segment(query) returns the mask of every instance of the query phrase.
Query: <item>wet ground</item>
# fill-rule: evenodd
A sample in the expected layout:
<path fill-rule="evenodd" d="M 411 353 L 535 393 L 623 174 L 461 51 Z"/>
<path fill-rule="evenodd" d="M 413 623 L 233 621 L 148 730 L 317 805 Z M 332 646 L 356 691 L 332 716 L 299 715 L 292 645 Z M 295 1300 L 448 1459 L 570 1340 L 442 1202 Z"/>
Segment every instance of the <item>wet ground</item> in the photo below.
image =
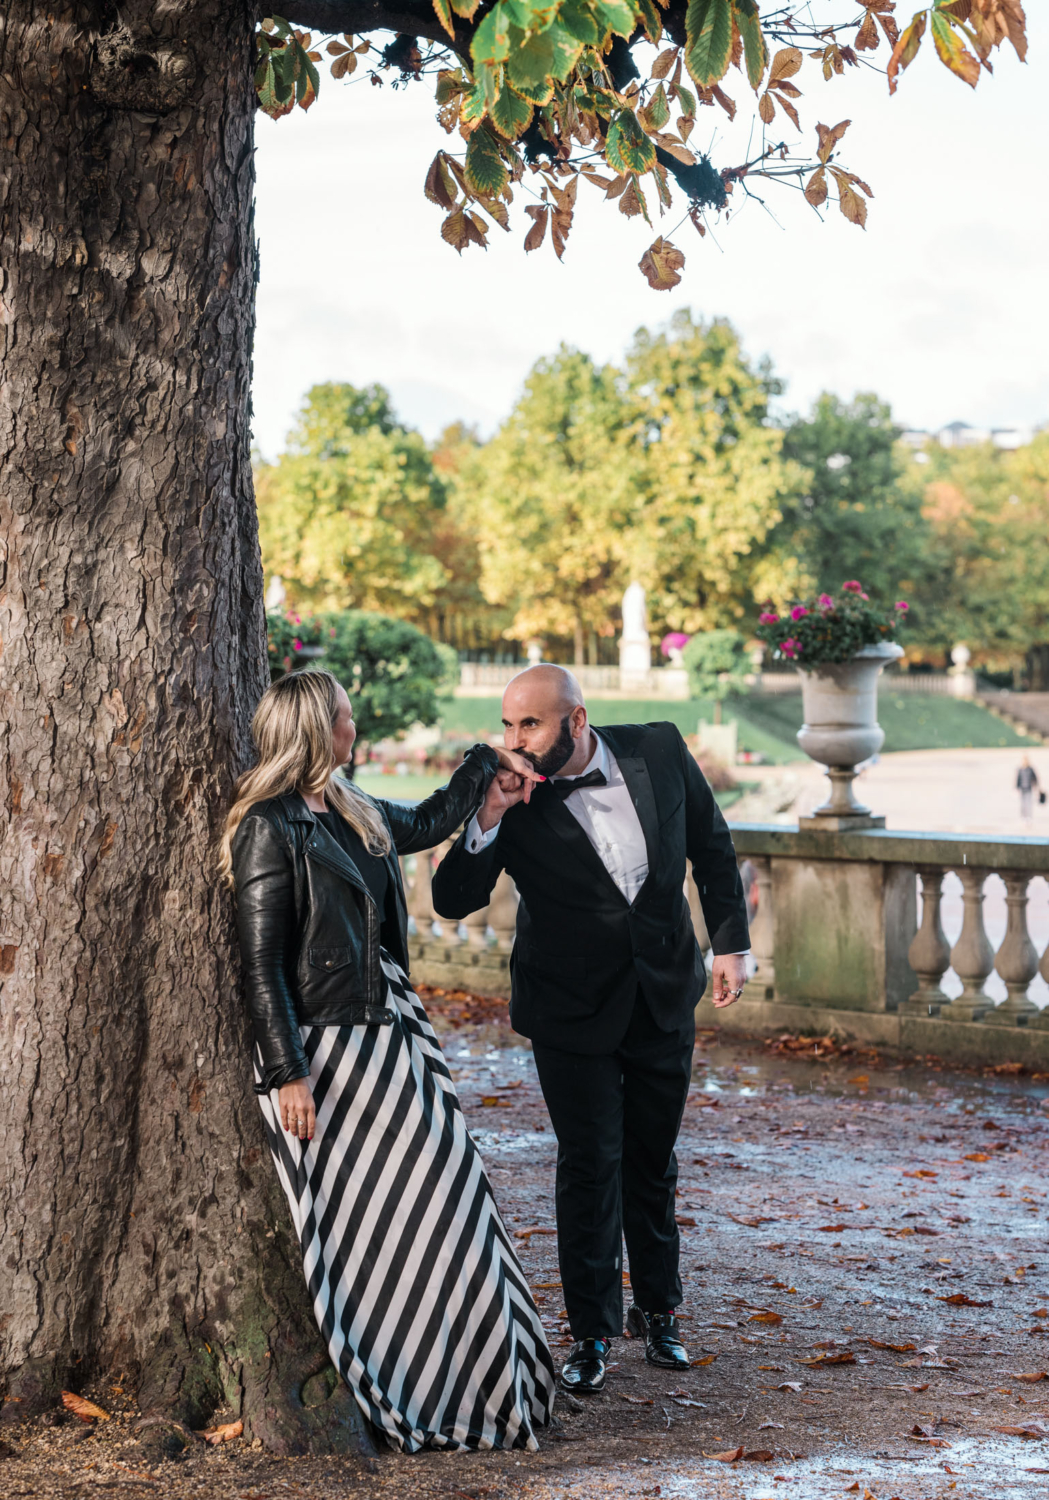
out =
<path fill-rule="evenodd" d="M 950 1071 L 933 1060 L 905 1063 L 798 1037 L 762 1045 L 711 1032 L 698 1037 L 694 1079 L 680 1142 L 683 1321 L 694 1365 L 685 1377 L 649 1368 L 637 1340 L 620 1340 L 605 1393 L 583 1401 L 558 1400 L 557 1423 L 536 1454 L 393 1456 L 376 1460 L 274 1459 L 237 1441 L 158 1469 L 140 1462 L 130 1414 L 112 1422 L 23 1431 L 0 1467 L 1 1496 L 82 1495 L 91 1488 L 134 1488 L 171 1497 L 274 1497 L 505 1500 L 617 1495 L 760 1500 L 773 1496 L 924 1500 L 928 1497 L 1023 1497 L 1049 1494 L 1049 1258 L 1045 1167 L 1049 1159 L 1049 1077 Z M 559 1360 L 569 1344 L 560 1292 L 553 1210 L 555 1146 L 528 1051 L 510 1033 L 500 1003 L 439 994 L 428 997 L 470 1120 Z"/>

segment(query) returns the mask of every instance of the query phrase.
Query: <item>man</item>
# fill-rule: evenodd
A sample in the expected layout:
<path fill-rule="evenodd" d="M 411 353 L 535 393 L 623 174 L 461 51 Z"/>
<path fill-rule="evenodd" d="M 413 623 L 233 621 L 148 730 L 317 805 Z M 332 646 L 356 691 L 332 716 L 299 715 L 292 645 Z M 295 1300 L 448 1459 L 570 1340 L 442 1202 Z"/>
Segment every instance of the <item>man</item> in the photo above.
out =
<path fill-rule="evenodd" d="M 729 832 L 710 789 L 676 727 L 668 723 L 591 729 L 577 680 L 564 668 L 539 664 L 515 676 L 503 698 L 504 744 L 528 759 L 546 780 L 529 794 L 513 773 L 499 773 L 478 812 L 434 874 L 433 903 L 441 917 L 462 918 L 486 904 L 502 867 L 513 877 L 521 897 L 511 962 L 511 1024 L 532 1041 L 535 1063 L 558 1142 L 556 1205 L 562 1287 L 575 1343 L 560 1375 L 566 1389 L 588 1393 L 602 1388 L 611 1341 L 622 1332 L 622 1241 L 626 1237 L 633 1299 L 627 1326 L 645 1341 L 648 1361 L 678 1371 L 689 1367 L 674 1311 L 682 1299 L 675 1206 L 677 1166 L 674 1150 L 691 1075 L 695 1010 L 706 978 L 683 888 L 687 859 L 691 860 L 714 953 L 713 998 L 718 1007 L 732 1003 L 742 991 L 749 938 L 744 894 Z"/>
<path fill-rule="evenodd" d="M 1037 774 L 1030 762 L 1030 757 L 1025 755 L 1016 776 L 1016 786 L 1020 793 L 1021 817 L 1026 821 L 1032 821 L 1034 791 L 1039 786 Z"/>

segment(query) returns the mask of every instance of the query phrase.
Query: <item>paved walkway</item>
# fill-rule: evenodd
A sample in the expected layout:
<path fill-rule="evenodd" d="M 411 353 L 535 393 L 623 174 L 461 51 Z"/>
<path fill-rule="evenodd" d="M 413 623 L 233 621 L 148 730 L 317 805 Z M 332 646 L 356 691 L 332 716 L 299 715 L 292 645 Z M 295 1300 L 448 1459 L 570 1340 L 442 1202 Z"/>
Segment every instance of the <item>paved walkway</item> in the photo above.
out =
<path fill-rule="evenodd" d="M 0 1460 L 0 1495 L 68 1500 L 118 1488 L 180 1500 L 588 1500 L 607 1495 L 683 1500 L 846 1500 L 1015 1500 L 1046 1495 L 1049 1469 L 1049 1270 L 1046 1169 L 1049 1165 L 1049 1081 L 881 1062 L 872 1054 L 841 1055 L 811 1043 L 746 1044 L 708 1031 L 700 1036 L 679 1151 L 684 1325 L 695 1365 L 682 1377 L 650 1368 L 637 1341 L 621 1340 L 605 1394 L 562 1404 L 538 1454 L 384 1456 L 379 1459 L 273 1458 L 240 1442 L 155 1467 L 134 1440 L 135 1413 L 107 1387 L 87 1393 L 115 1414 L 94 1433 L 76 1423 L 14 1432 L 16 1455 Z M 502 1003 L 437 995 L 429 999 L 464 1106 L 560 1361 L 567 1347 L 553 1213 L 555 1148 L 530 1055 L 509 1030 Z"/>

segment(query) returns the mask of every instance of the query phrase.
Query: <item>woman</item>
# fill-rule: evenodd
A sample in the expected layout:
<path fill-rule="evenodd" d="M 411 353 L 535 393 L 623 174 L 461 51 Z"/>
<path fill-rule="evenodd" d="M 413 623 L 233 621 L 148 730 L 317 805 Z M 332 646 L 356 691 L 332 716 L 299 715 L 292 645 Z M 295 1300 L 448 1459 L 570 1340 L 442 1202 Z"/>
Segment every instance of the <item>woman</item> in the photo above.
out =
<path fill-rule="evenodd" d="M 252 724 L 260 761 L 238 781 L 220 853 L 224 877 L 236 889 L 238 928 L 255 1039 L 255 1077 L 271 1149 L 298 1233 L 316 1316 L 334 1363 L 369 1419 L 401 1449 L 537 1447 L 534 1429 L 549 1419 L 555 1375 L 538 1314 L 500 1218 L 434 1032 L 407 979 L 407 913 L 397 855 L 431 848 L 470 819 L 495 774 L 538 780 L 531 765 L 510 752 L 475 745 L 446 785 L 414 808 L 372 799 L 333 773 L 349 759 L 356 732 L 347 694 L 329 673 L 310 669 L 281 677 L 263 694 Z"/>

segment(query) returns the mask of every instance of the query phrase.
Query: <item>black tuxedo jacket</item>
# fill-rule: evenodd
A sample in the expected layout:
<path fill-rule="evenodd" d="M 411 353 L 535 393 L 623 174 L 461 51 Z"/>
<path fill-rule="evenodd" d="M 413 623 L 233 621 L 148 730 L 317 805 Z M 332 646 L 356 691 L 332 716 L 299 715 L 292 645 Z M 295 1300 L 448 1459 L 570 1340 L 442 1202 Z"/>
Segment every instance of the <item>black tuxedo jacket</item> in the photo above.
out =
<path fill-rule="evenodd" d="M 536 787 L 528 804 L 518 803 L 503 816 L 498 837 L 478 854 L 467 852 L 464 833 L 434 872 L 433 905 L 441 917 L 460 919 L 486 905 L 502 867 L 512 876 L 520 895 L 516 940 L 511 957 L 511 1023 L 519 1033 L 545 1045 L 591 1056 L 614 1051 L 626 1033 L 639 985 L 658 1025 L 669 1032 L 687 1020 L 703 993 L 706 976 L 684 892 L 686 860 L 691 861 L 714 954 L 734 953 L 750 947 L 745 897 L 728 828 L 706 780 L 674 725 L 665 723 L 597 728 L 619 765 L 636 808 L 647 846 L 649 873 L 632 904 L 623 896 L 579 823 L 545 783 Z"/>

